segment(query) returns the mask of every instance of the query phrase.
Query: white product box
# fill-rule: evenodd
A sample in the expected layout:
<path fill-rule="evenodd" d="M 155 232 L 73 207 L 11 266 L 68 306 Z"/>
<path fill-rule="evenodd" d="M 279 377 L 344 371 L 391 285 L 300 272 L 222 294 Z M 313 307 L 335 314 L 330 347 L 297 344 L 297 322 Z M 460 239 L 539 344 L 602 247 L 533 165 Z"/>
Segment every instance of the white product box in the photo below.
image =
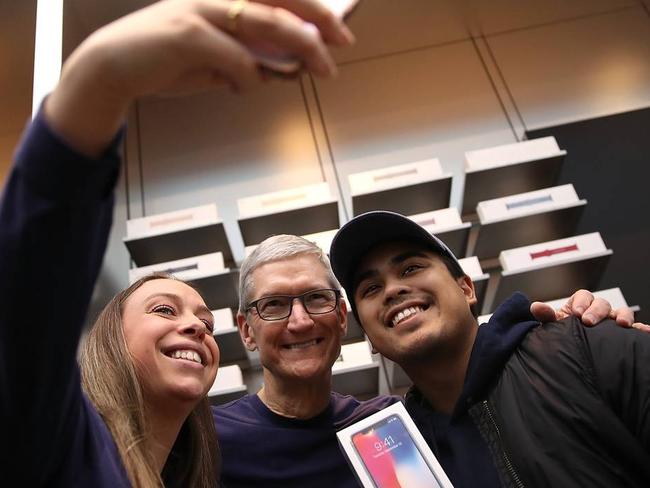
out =
<path fill-rule="evenodd" d="M 539 213 L 566 208 L 582 204 L 586 204 L 586 200 L 579 199 L 572 184 L 558 186 L 480 202 L 477 206 L 477 212 L 481 224 L 484 225 L 514 218 L 522 217 Z"/>
<path fill-rule="evenodd" d="M 319 183 L 282 191 L 274 192 L 243 198 L 237 199 L 239 218 L 249 218 L 273 214 L 301 208 L 319 205 L 337 201 L 332 197 L 328 183 Z"/>
<path fill-rule="evenodd" d="M 224 261 L 222 252 L 217 252 L 173 261 L 135 268 L 129 269 L 129 279 L 131 283 L 144 276 L 151 273 L 161 271 L 167 272 L 172 274 L 179 279 L 190 281 L 228 272 L 230 270 L 224 267 Z"/>
<path fill-rule="evenodd" d="M 212 310 L 213 320 L 214 326 L 213 335 L 231 332 L 238 329 L 235 325 L 232 310 L 229 308 L 221 308 L 223 309 Z"/>
<path fill-rule="evenodd" d="M 464 272 L 473 280 L 481 279 L 485 279 L 489 277 L 486 272 L 484 273 L 480 265 L 479 259 L 475 255 L 470 257 L 464 258 L 458 260 L 459 263 Z"/>
<path fill-rule="evenodd" d="M 613 253 L 607 249 L 599 232 L 586 234 L 527 246 L 502 251 L 499 256 L 499 260 L 505 274 L 512 272 L 521 272 L 544 267 L 562 264 Z"/>
<path fill-rule="evenodd" d="M 501 167 L 520 163 L 544 159 L 566 154 L 566 151 L 560 149 L 557 142 L 553 136 L 519 142 L 471 151 L 465 152 L 465 168 L 466 172 L 472 172 Z"/>
<path fill-rule="evenodd" d="M 131 239 L 136 238 L 142 238 L 180 231 L 203 226 L 220 223 L 216 204 L 209 204 L 145 217 L 127 220 L 127 238 Z"/>
<path fill-rule="evenodd" d="M 465 227 L 470 227 L 472 223 L 463 223 L 458 210 L 454 207 L 416 214 L 408 216 L 411 220 L 417 223 L 430 233 L 435 234 Z"/>
<path fill-rule="evenodd" d="M 365 366 L 371 365 L 373 362 L 369 344 L 364 340 L 362 341 L 348 344 L 341 346 L 341 352 L 339 357 L 332 367 L 332 372 L 340 372 Z"/>
<path fill-rule="evenodd" d="M 449 174 L 444 174 L 438 158 L 435 158 L 426 160 L 391 166 L 379 169 L 356 173 L 348 175 L 352 196 L 362 195 L 397 188 L 418 184 L 450 176 Z"/>
<path fill-rule="evenodd" d="M 398 402 L 338 432 L 336 437 L 363 488 L 373 488 L 385 486 L 399 486 L 411 488 L 452 488 L 452 485 L 435 456 L 429 447 L 402 403 Z"/>
<path fill-rule="evenodd" d="M 228 366 L 220 366 L 215 380 L 207 395 L 210 396 L 214 396 L 227 393 L 245 388 L 243 381 L 243 377 L 241 369 L 238 365 L 232 365 Z"/>

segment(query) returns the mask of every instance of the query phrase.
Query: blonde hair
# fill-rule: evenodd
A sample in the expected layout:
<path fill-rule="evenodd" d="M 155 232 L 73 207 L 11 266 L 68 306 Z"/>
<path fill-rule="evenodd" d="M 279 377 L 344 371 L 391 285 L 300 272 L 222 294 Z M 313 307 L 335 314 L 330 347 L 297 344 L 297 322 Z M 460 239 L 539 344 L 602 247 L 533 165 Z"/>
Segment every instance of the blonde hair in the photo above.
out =
<path fill-rule="evenodd" d="M 149 433 L 141 384 L 127 347 L 123 330 L 122 316 L 124 303 L 131 294 L 146 282 L 157 279 L 176 279 L 167 273 L 155 273 L 140 279 L 114 297 L 101 312 L 81 348 L 79 361 L 83 389 L 107 425 L 113 437 L 130 481 L 135 488 L 157 488 L 165 485 L 163 479 L 173 486 L 210 487 L 217 486 L 220 458 L 214 422 L 207 398 L 203 398 L 193 410 L 183 424 L 161 475 L 158 471 L 152 456 L 145 446 Z"/>

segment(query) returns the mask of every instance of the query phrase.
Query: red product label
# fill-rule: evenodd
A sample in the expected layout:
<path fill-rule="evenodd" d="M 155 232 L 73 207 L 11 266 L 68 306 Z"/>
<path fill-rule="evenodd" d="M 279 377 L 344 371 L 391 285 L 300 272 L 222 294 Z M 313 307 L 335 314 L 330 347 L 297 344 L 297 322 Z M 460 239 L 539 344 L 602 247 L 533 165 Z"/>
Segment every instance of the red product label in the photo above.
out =
<path fill-rule="evenodd" d="M 573 245 L 561 247 L 554 249 L 547 249 L 543 251 L 534 252 L 530 254 L 531 259 L 535 259 L 545 257 L 549 257 L 553 255 L 573 251 L 579 250 L 577 244 L 573 244 Z"/>

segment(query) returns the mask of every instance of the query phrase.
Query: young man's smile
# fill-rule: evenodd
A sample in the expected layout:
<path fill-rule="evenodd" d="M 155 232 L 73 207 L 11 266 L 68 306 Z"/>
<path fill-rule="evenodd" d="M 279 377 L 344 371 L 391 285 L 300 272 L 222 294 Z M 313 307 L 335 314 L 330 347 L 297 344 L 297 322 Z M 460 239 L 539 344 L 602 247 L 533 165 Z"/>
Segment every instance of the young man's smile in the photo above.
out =
<path fill-rule="evenodd" d="M 467 340 L 469 327 L 477 328 L 469 307 L 475 300 L 473 287 L 469 278 L 454 278 L 439 255 L 427 250 L 421 245 L 398 241 L 380 245 L 368 252 L 357 268 L 357 284 L 353 294 L 361 322 L 372 344 L 390 359 L 425 355 L 444 344 Z"/>

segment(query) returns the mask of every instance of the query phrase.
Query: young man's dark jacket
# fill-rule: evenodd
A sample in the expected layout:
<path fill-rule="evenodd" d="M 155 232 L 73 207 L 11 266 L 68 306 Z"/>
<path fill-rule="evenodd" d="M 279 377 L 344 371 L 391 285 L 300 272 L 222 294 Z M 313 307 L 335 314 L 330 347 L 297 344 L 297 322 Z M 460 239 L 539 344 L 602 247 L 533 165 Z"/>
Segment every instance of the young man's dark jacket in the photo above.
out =
<path fill-rule="evenodd" d="M 529 313 L 529 300 L 521 294 L 515 294 L 496 311 L 488 324 L 480 326 L 471 356 L 463 392 L 451 416 L 434 412 L 415 388 L 406 396 L 407 407 L 456 488 L 467 486 L 567 487 L 571 486 L 608 487 L 650 487 L 650 336 L 635 330 L 627 330 L 606 322 L 594 328 L 586 328 L 574 317 L 558 322 L 539 325 Z"/>

